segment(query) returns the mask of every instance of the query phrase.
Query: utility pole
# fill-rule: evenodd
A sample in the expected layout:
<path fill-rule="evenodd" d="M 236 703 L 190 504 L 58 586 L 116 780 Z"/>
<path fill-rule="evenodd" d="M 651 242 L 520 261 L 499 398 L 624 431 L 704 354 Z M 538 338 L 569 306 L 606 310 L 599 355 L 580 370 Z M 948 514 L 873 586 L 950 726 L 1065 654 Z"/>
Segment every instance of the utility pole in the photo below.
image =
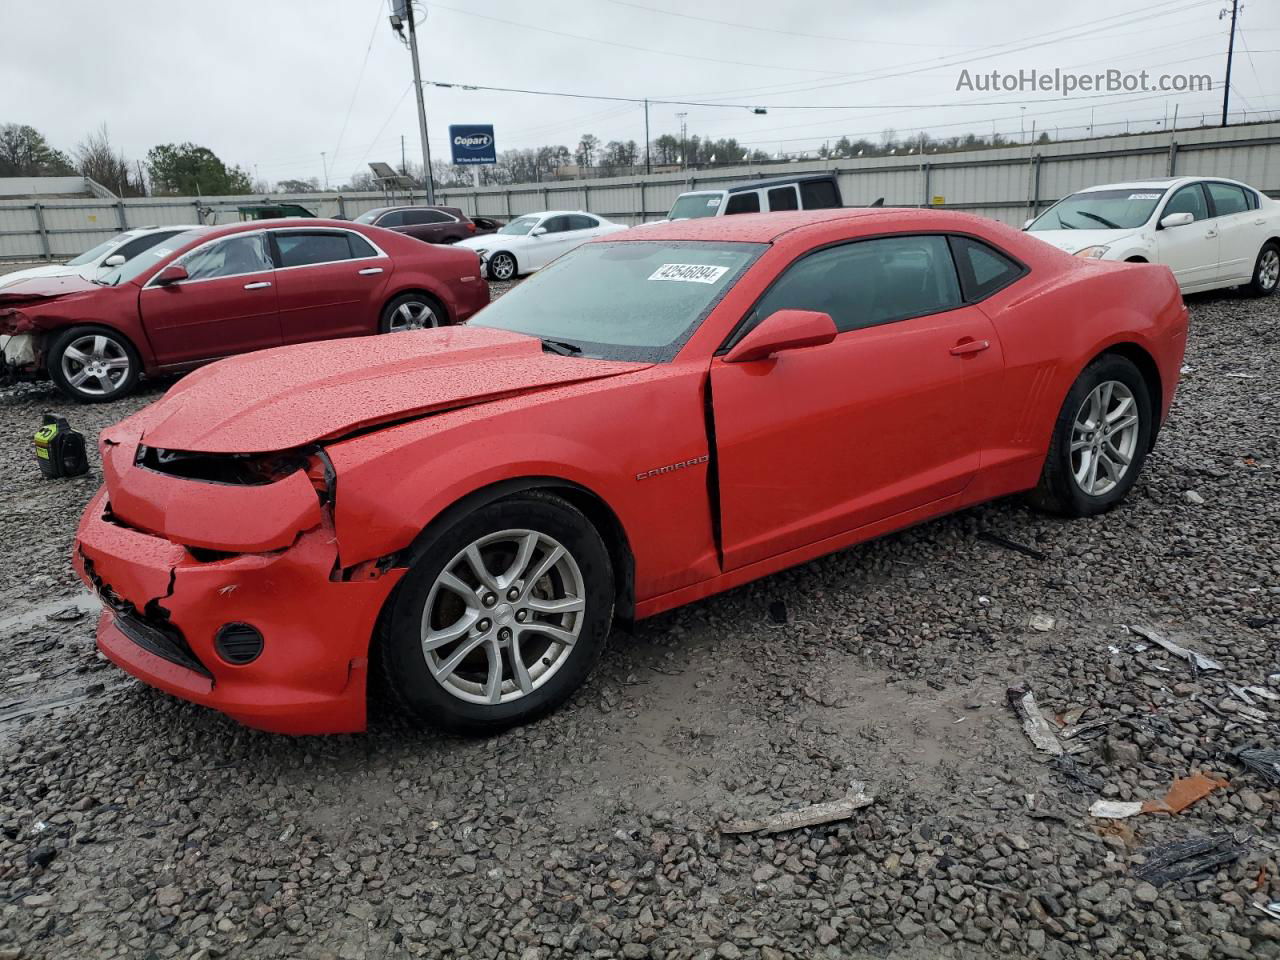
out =
<path fill-rule="evenodd" d="M 652 170 L 650 152 L 650 137 L 649 114 L 649 102 L 647 98 L 644 100 L 645 122 L 645 158 L 646 174 L 651 174 Z"/>
<path fill-rule="evenodd" d="M 419 125 L 424 167 L 424 175 L 427 204 L 434 205 L 434 188 L 423 85 L 421 80 L 413 3 L 409 1 L 408 6 L 407 26 L 413 70 L 414 84 L 417 101 Z"/>
<path fill-rule="evenodd" d="M 322 166 L 324 178 L 324 189 L 327 193 L 329 186 L 327 171 L 326 151 L 321 151 L 322 162 Z"/>
<path fill-rule="evenodd" d="M 680 122 L 681 138 L 681 162 L 684 169 L 688 168 L 687 126 L 686 122 L 687 116 L 687 112 L 679 112 L 675 115 Z"/>
<path fill-rule="evenodd" d="M 1221 126 L 1226 127 L 1228 123 L 1229 98 L 1231 82 L 1231 76 L 1234 46 L 1234 39 L 1239 8 L 1239 0 L 1232 0 L 1230 32 L 1226 68 L 1226 76 L 1224 85 L 1222 117 Z M 1219 15 L 1220 21 L 1225 15 L 1227 10 L 1223 9 Z"/>
<path fill-rule="evenodd" d="M 402 133 L 401 137 L 402 157 L 402 163 L 400 172 L 402 176 L 407 176 L 406 150 L 405 141 L 405 137 Z"/>

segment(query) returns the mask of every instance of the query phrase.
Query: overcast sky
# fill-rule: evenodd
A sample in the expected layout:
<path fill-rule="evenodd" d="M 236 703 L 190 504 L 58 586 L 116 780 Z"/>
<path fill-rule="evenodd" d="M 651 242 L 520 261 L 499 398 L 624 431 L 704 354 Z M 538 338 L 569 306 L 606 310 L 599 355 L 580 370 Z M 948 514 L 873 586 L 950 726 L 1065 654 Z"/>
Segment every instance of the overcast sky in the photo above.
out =
<path fill-rule="evenodd" d="M 897 0 L 701 0 L 450 0 L 428 3 L 420 32 L 425 80 L 625 97 L 719 100 L 744 106 L 651 106 L 651 135 L 680 131 L 676 112 L 686 111 L 689 133 L 731 137 L 773 153 L 802 151 L 845 135 L 878 139 L 881 130 L 942 135 L 1039 130 L 1082 133 L 1092 116 L 1099 133 L 1153 125 L 1177 104 L 1183 119 L 1221 110 L 1221 93 L 1115 95 L 956 91 L 960 70 L 1134 71 L 1224 75 L 1228 21 L 1217 16 L 1232 0 Z M 157 143 L 192 140 L 269 181 L 323 176 L 322 150 L 335 185 L 376 159 L 398 164 L 403 133 L 411 160 L 421 159 L 408 53 L 389 28 L 387 0 L 0 0 L 0 122 L 30 123 L 68 153 L 92 129 L 105 122 L 114 143 L 133 161 Z M 644 140 L 643 107 L 635 104 L 426 87 L 433 157 L 448 156 L 448 124 L 492 122 L 499 149 L 557 143 L 573 146 L 588 131 L 601 139 Z M 1241 15 L 1233 77 L 1232 111 L 1280 109 L 1280 2 L 1251 0 Z M 754 115 L 745 104 L 768 106 L 767 116 Z"/>

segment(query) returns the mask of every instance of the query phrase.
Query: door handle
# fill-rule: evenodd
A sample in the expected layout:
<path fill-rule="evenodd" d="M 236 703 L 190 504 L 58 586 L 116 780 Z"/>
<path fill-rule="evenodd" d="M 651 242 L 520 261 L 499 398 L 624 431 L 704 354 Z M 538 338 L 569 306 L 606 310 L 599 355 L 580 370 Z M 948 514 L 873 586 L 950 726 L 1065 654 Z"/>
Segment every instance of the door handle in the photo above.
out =
<path fill-rule="evenodd" d="M 1215 228 L 1214 230 L 1209 230 L 1205 235 L 1205 238 L 1208 239 L 1215 238 L 1218 234 Z"/>
<path fill-rule="evenodd" d="M 271 282 L 267 281 L 251 282 L 244 285 L 243 289 L 248 290 L 254 290 L 268 288 L 272 286 Z"/>
<path fill-rule="evenodd" d="M 950 349 L 951 356 L 963 356 L 972 355 L 987 350 L 991 345 L 988 340 L 974 340 L 970 339 L 959 343 Z"/>
<path fill-rule="evenodd" d="M 1265 218 L 1257 218 L 1254 222 L 1255 225 L 1259 226 L 1263 226 L 1267 223 Z"/>
<path fill-rule="evenodd" d="M 372 268 L 365 268 L 358 271 L 358 274 L 362 276 L 374 275 L 383 273 L 383 269 L 378 267 L 374 267 Z"/>

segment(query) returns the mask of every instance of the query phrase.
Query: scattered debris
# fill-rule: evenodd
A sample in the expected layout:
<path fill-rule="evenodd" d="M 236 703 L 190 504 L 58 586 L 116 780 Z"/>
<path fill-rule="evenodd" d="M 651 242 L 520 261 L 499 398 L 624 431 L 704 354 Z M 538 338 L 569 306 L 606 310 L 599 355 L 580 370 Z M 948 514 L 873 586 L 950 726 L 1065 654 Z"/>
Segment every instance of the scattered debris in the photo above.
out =
<path fill-rule="evenodd" d="M 74 604 L 72 604 L 61 608 L 47 615 L 46 619 L 51 621 L 60 622 L 73 622 L 78 621 L 84 618 L 87 611 L 83 608 Z"/>
<path fill-rule="evenodd" d="M 1245 848 L 1237 844 L 1231 834 L 1222 834 L 1210 837 L 1201 837 L 1165 844 L 1145 852 L 1146 862 L 1132 871 L 1132 875 L 1159 888 L 1169 883 L 1201 875 L 1238 859 L 1245 852 Z"/>
<path fill-rule="evenodd" d="M 772 623 L 781 625 L 788 622 L 788 611 L 785 603 L 780 600 L 774 600 L 769 603 L 768 608 L 768 617 Z"/>
<path fill-rule="evenodd" d="M 1184 501 L 1192 505 L 1204 505 L 1205 501 L 1204 497 L 1194 490 L 1187 490 L 1189 491 L 1184 491 L 1183 496 Z"/>
<path fill-rule="evenodd" d="M 991 532 L 983 530 L 977 533 L 978 538 L 985 541 L 1025 555 L 1037 560 L 1043 561 L 1048 558 L 1044 553 L 1036 549 Z"/>
<path fill-rule="evenodd" d="M 728 834 L 753 833 L 776 833 L 848 819 L 857 810 L 871 804 L 875 799 L 874 795 L 866 792 L 864 784 L 854 781 L 849 796 L 839 800 L 816 804 L 796 810 L 787 811 L 760 819 L 740 819 L 722 825 L 721 832 Z"/>
<path fill-rule="evenodd" d="M 1254 907 L 1271 917 L 1280 921 L 1280 901 L 1267 904 L 1253 903 Z"/>
<path fill-rule="evenodd" d="M 31 683 L 38 681 L 42 675 L 40 672 L 30 672 L 11 677 L 6 681 L 8 685 L 19 685 Z"/>
<path fill-rule="evenodd" d="M 1047 632 L 1053 630 L 1056 625 L 1056 619 L 1050 616 L 1041 614 L 1038 614 L 1031 617 L 1029 624 L 1032 629 L 1042 632 Z"/>
<path fill-rule="evenodd" d="M 1215 789 L 1227 786 L 1229 781 L 1211 778 L 1197 772 L 1188 777 L 1174 780 L 1164 798 L 1159 801 L 1149 801 L 1160 805 L 1151 812 L 1161 812 L 1178 813 L 1207 795 Z"/>
<path fill-rule="evenodd" d="M 1276 623 L 1278 618 L 1267 616 L 1251 616 L 1244 619 L 1246 626 L 1255 629 L 1261 629 Z"/>
<path fill-rule="evenodd" d="M 1241 372 L 1230 372 L 1223 374 L 1224 377 L 1245 380 L 1256 380 L 1261 379 L 1259 375 Z"/>
<path fill-rule="evenodd" d="M 1040 751 L 1059 757 L 1065 752 L 1055 732 L 1040 712 L 1033 694 L 1026 685 L 1016 685 L 1008 688 L 1006 695 L 1010 706 L 1021 720 L 1024 732 L 1032 742 Z"/>
<path fill-rule="evenodd" d="M 1255 685 L 1242 688 L 1247 692 L 1266 700 L 1273 701 L 1280 701 L 1280 696 L 1266 688 Z"/>
<path fill-rule="evenodd" d="M 1101 790 L 1105 784 L 1104 780 L 1086 771 L 1073 757 L 1066 755 L 1061 755 L 1050 761 L 1052 765 L 1067 777 L 1084 788 L 1095 791 Z"/>
<path fill-rule="evenodd" d="M 1229 781 L 1210 778 L 1199 772 L 1187 777 L 1174 780 L 1164 798 L 1141 801 L 1121 801 L 1099 800 L 1092 804 L 1089 811 L 1091 816 L 1108 819 L 1125 819 L 1141 813 L 1146 814 L 1156 813 L 1177 814 L 1218 788 L 1227 786 Z"/>
<path fill-rule="evenodd" d="M 1143 812 L 1145 803 L 1141 801 L 1120 801 L 1098 800 L 1093 803 L 1089 810 L 1090 816 L 1106 819 L 1125 819 Z"/>
<path fill-rule="evenodd" d="M 1179 645 L 1167 639 L 1148 627 L 1130 624 L 1126 628 L 1133 633 L 1140 636 L 1161 647 L 1170 653 L 1188 662 L 1196 669 L 1206 671 L 1223 670 L 1222 664 L 1202 654 Z"/>
<path fill-rule="evenodd" d="M 1252 744 L 1232 750 L 1230 755 L 1249 770 L 1274 786 L 1280 787 L 1280 750 L 1264 749 Z"/>

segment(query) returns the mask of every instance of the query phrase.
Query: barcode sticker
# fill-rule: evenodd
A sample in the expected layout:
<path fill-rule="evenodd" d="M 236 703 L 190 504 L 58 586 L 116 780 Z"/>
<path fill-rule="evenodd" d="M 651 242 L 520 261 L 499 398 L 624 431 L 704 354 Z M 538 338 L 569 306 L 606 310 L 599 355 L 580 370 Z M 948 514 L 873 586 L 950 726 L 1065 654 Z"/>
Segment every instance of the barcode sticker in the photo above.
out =
<path fill-rule="evenodd" d="M 722 266 L 691 264 L 663 264 L 647 279 L 659 281 L 674 281 L 712 284 L 718 282 L 729 269 Z"/>

